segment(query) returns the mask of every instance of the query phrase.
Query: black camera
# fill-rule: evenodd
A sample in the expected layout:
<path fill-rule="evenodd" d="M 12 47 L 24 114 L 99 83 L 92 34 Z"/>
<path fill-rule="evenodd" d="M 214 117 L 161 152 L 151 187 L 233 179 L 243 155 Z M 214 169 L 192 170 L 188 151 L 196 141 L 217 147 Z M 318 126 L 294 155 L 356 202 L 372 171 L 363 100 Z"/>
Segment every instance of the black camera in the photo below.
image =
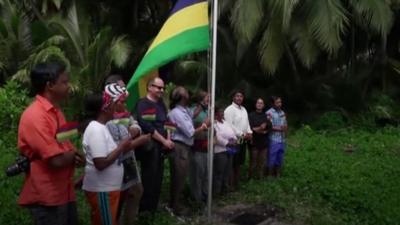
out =
<path fill-rule="evenodd" d="M 8 177 L 14 176 L 20 174 L 21 172 L 25 172 L 29 171 L 30 166 L 30 162 L 28 158 L 27 157 L 23 155 L 19 155 L 16 159 L 14 164 L 8 167 L 7 168 L 5 172 Z"/>

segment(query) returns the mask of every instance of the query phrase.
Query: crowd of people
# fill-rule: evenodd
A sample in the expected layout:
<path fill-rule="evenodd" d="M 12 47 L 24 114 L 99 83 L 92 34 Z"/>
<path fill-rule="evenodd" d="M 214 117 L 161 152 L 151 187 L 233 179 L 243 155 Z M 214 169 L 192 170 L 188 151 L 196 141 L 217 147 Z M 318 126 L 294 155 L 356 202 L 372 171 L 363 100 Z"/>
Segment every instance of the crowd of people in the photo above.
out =
<path fill-rule="evenodd" d="M 120 75 L 112 75 L 107 78 L 103 92 L 89 95 L 85 98 L 85 119 L 82 123 L 82 151 L 78 149 L 68 139 L 58 140 L 57 135 L 66 130 L 60 129 L 66 122 L 59 104 L 68 98 L 69 86 L 69 78 L 64 66 L 56 63 L 38 64 L 31 72 L 31 84 L 36 97 L 21 116 L 18 135 L 18 145 L 20 152 L 30 160 L 30 168 L 27 172 L 18 203 L 29 210 L 36 225 L 67 225 L 78 224 L 75 192 L 74 187 L 82 188 L 90 208 L 92 225 L 121 224 L 134 224 L 139 212 L 155 212 L 159 206 L 160 197 L 163 180 L 165 159 L 169 160 L 170 176 L 169 199 L 167 210 L 178 216 L 186 213 L 187 208 L 183 202 L 185 183 L 189 184 L 191 200 L 204 206 L 208 195 L 208 129 L 214 129 L 215 133 L 214 139 L 213 195 L 218 196 L 238 189 L 241 178 L 240 173 L 245 162 L 247 151 L 249 155 L 248 179 L 259 179 L 266 176 L 280 176 L 285 152 L 285 138 L 287 131 L 286 115 L 282 110 L 282 98 L 271 96 L 271 108 L 265 111 L 265 101 L 259 97 L 255 104 L 255 111 L 248 114 L 243 104 L 245 96 L 243 91 L 238 90 L 233 92 L 231 105 L 225 108 L 219 105 L 215 106 L 215 116 L 214 127 L 211 127 L 208 107 L 210 99 L 207 92 L 199 91 L 193 104 L 186 88 L 182 86 L 175 87 L 170 94 L 168 109 L 163 100 L 165 88 L 163 80 L 157 77 L 149 80 L 147 86 L 147 95 L 139 100 L 132 112 L 126 108 L 125 101 L 129 94 Z M 78 183 L 73 181 L 74 170 L 77 166 L 84 166 L 84 174 Z"/>

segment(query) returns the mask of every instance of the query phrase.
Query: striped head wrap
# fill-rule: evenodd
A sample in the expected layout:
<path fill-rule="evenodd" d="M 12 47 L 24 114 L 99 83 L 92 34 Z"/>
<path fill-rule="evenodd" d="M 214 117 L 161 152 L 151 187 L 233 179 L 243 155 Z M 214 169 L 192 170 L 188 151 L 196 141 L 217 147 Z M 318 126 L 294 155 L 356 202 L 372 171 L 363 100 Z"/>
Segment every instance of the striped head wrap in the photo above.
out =
<path fill-rule="evenodd" d="M 125 87 L 122 87 L 116 83 L 114 83 L 106 85 L 103 94 L 103 104 L 102 108 L 103 110 L 107 108 L 112 103 L 119 101 L 123 101 L 127 98 L 128 94 L 128 93 Z"/>

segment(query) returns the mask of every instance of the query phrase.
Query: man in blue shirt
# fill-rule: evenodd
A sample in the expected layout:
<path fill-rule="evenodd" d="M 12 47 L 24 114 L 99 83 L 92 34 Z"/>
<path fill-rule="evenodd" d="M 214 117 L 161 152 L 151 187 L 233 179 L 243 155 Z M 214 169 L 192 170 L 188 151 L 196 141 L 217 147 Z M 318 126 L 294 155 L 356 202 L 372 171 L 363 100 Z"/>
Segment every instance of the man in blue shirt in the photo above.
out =
<path fill-rule="evenodd" d="M 285 149 L 285 138 L 287 131 L 287 127 L 288 129 L 287 123 L 286 116 L 284 112 L 281 108 L 282 106 L 282 102 L 281 98 L 276 96 L 271 96 L 271 102 L 272 106 L 266 113 L 268 118 L 271 122 L 272 126 L 271 131 L 269 134 L 269 138 L 270 144 L 269 143 L 268 162 L 268 174 L 276 177 L 280 176 L 281 172 L 281 167 L 282 167 Z"/>
<path fill-rule="evenodd" d="M 170 205 L 174 214 L 179 215 L 182 213 L 182 209 L 180 205 L 180 199 L 187 175 L 189 163 L 189 154 L 194 141 L 194 135 L 207 129 L 207 125 L 203 122 L 198 128 L 194 128 L 192 118 L 193 116 L 191 111 L 188 106 L 189 100 L 189 95 L 187 90 L 183 86 L 178 86 L 173 91 L 171 95 L 171 104 L 170 108 L 172 109 L 168 115 L 169 121 L 177 127 L 172 129 L 171 138 L 175 145 L 175 148 L 173 152 L 169 154 L 171 172 Z"/>

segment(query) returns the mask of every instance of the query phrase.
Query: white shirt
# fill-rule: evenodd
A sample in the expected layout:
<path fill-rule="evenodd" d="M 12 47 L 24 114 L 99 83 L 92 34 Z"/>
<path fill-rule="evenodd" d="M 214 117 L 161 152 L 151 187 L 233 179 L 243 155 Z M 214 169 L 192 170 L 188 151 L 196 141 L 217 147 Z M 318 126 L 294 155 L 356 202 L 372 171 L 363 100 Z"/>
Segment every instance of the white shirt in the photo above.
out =
<path fill-rule="evenodd" d="M 248 114 L 246 109 L 242 106 L 237 105 L 236 103 L 233 103 L 225 109 L 224 114 L 225 121 L 229 123 L 232 127 L 237 137 L 241 137 L 243 134 L 248 133 L 252 133 L 252 131 L 249 124 Z"/>
<path fill-rule="evenodd" d="M 112 164 L 106 168 L 102 170 L 97 170 L 93 163 L 93 159 L 96 158 L 107 157 L 112 151 L 116 149 L 117 145 L 114 141 L 109 131 L 105 125 L 95 121 L 90 122 L 83 135 L 83 147 L 86 157 L 85 175 L 84 176 L 82 189 L 87 191 L 96 192 L 107 192 L 120 190 L 121 188 L 123 176 L 123 166 L 118 159 Z"/>
<path fill-rule="evenodd" d="M 226 146 L 229 142 L 230 139 L 232 139 L 236 142 L 237 138 L 232 127 L 226 122 L 224 121 L 223 123 L 216 121 L 214 126 L 215 130 L 215 134 L 216 138 L 214 148 L 214 153 L 218 153 L 222 152 L 227 151 Z"/>

